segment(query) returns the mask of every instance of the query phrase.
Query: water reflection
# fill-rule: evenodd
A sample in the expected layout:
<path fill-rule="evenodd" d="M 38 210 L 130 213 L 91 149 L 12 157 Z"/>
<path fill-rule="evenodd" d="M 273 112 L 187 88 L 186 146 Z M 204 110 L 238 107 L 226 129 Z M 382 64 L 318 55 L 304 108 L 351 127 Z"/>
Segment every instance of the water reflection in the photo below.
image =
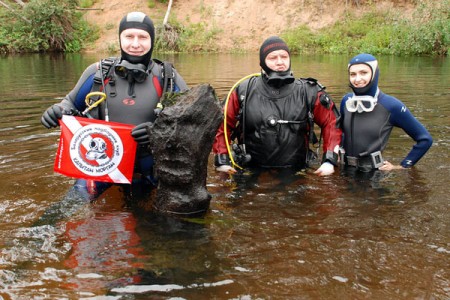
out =
<path fill-rule="evenodd" d="M 391 173 L 371 179 L 337 172 L 334 177 L 320 178 L 309 172 L 293 175 L 267 171 L 260 174 L 241 174 L 231 177 L 208 170 L 208 189 L 213 196 L 209 213 L 202 219 L 176 220 L 148 214 L 140 207 L 131 206 L 122 199 L 118 190 L 112 189 L 93 203 L 63 201 L 74 180 L 53 173 L 52 167 L 59 132 L 46 130 L 39 122 L 42 111 L 69 91 L 87 65 L 106 55 L 100 53 L 91 55 L 32 55 L 0 58 L 1 91 L 0 96 L 0 169 L 2 197 L 0 204 L 0 299 L 75 299 L 92 297 L 114 299 L 368 299 L 448 299 L 450 295 L 448 194 L 450 118 L 448 58 L 413 58 L 379 57 L 381 74 L 380 85 L 385 92 L 396 96 L 408 106 L 432 134 L 435 144 L 414 169 Z M 171 60 L 190 85 L 209 82 L 222 100 L 236 80 L 258 70 L 257 54 L 160 55 L 159 58 Z M 319 78 L 337 103 L 348 90 L 345 73 L 348 56 L 297 56 L 291 59 L 296 76 Z M 402 131 L 394 130 L 385 155 L 389 161 L 400 161 L 413 142 Z"/>

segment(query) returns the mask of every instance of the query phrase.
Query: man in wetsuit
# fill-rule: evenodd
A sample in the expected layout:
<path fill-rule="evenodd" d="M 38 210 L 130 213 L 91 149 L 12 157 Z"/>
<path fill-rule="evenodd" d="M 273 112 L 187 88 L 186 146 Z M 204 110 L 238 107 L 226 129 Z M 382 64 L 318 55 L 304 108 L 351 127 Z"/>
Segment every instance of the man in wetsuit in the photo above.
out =
<path fill-rule="evenodd" d="M 138 143 L 135 166 L 135 178 L 139 177 L 140 184 L 150 188 L 156 183 L 153 174 L 153 159 L 148 149 L 148 134 L 147 128 L 157 117 L 155 110 L 162 95 L 164 86 L 171 86 L 166 92 L 177 92 L 187 90 L 187 86 L 185 82 L 175 69 L 164 70 L 166 78 L 174 78 L 170 85 L 163 83 L 163 65 L 152 59 L 152 53 L 155 40 L 155 30 L 152 20 L 142 12 L 131 12 L 121 19 L 119 27 L 119 37 L 121 53 L 121 58 L 107 59 L 91 65 L 85 70 L 74 88 L 60 103 L 52 105 L 44 113 L 41 119 L 42 124 L 47 128 L 59 126 L 58 121 L 64 115 L 78 115 L 86 109 L 85 97 L 89 92 L 102 90 L 106 95 L 106 100 L 102 104 L 90 111 L 90 116 L 97 119 L 136 125 L 131 134 Z M 74 187 L 89 199 L 94 199 L 112 185 L 110 183 L 98 182 L 90 180 L 78 179 Z"/>
<path fill-rule="evenodd" d="M 359 54 L 350 60 L 348 67 L 350 86 L 353 92 L 345 95 L 342 100 L 340 108 L 343 133 L 343 147 L 345 151 L 344 162 L 347 167 L 366 172 L 377 169 L 386 171 L 394 169 L 409 168 L 416 164 L 432 145 L 432 137 L 422 124 L 416 119 L 403 103 L 394 97 L 383 93 L 378 87 L 379 71 L 377 58 L 369 54 Z M 416 143 L 399 165 L 395 165 L 381 158 L 381 153 L 386 146 L 393 127 L 398 127 L 404 130 Z"/>
<path fill-rule="evenodd" d="M 237 138 L 239 145 L 239 150 L 245 158 L 241 163 L 248 167 L 267 168 L 289 168 L 297 170 L 301 170 L 307 167 L 307 156 L 309 149 L 309 138 L 314 121 L 321 127 L 323 138 L 323 157 L 321 167 L 314 172 L 320 176 L 332 174 L 337 163 L 337 155 L 341 137 L 341 131 L 338 125 L 339 114 L 330 98 L 325 92 L 323 87 L 314 79 L 295 79 L 291 71 L 290 52 L 286 43 L 280 37 L 272 36 L 265 40 L 260 48 L 260 56 L 261 76 L 252 77 L 240 83 L 230 96 L 224 108 L 226 112 L 226 128 L 223 123 L 217 132 L 213 148 L 216 170 L 231 173 L 236 172 L 235 166 L 229 156 L 227 141 L 231 141 L 233 136 Z"/>

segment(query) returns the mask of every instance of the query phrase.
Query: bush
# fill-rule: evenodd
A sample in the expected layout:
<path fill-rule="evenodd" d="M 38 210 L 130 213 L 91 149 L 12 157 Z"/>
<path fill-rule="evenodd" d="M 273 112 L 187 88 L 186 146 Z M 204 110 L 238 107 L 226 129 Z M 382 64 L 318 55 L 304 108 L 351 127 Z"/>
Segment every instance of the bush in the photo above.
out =
<path fill-rule="evenodd" d="M 395 26 L 395 34 L 392 41 L 393 54 L 408 54 L 421 55 L 426 54 L 443 55 L 447 55 L 450 42 L 450 0 L 443 0 L 439 6 L 439 2 L 433 6 L 421 4 L 411 20 L 403 20 Z"/>
<path fill-rule="evenodd" d="M 88 24 L 81 19 L 81 14 L 76 11 L 76 2 L 68 0 L 32 0 L 26 4 L 24 8 L 20 10 L 20 14 L 24 18 L 19 18 L 13 14 L 2 14 L 1 19 L 3 25 L 0 31 L 0 50 L 3 52 L 28 52 L 59 51 L 76 52 L 82 49 L 83 42 L 89 38 L 95 39 L 95 32 L 89 28 Z M 16 7 L 16 11 L 19 11 L 20 7 Z"/>

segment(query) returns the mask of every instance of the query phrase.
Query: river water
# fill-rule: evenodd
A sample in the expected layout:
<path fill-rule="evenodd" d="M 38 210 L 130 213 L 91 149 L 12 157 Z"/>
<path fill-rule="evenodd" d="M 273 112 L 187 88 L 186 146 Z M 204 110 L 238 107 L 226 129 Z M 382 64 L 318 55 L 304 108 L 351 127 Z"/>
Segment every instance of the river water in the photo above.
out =
<path fill-rule="evenodd" d="M 60 131 L 44 129 L 39 120 L 43 111 L 71 89 L 86 66 L 105 54 L 31 55 L 0 58 L 0 191 L 0 299 L 450 299 L 450 220 L 449 216 L 450 134 L 450 58 L 420 58 L 379 57 L 381 73 L 380 84 L 382 90 L 401 99 L 435 138 L 432 148 L 414 169 L 396 171 L 376 180 L 346 177 L 339 172 L 325 179 L 314 176 L 311 171 L 292 177 L 269 172 L 256 177 L 246 175 L 231 177 L 208 170 L 207 187 L 213 197 L 207 215 L 202 219 L 177 220 L 153 215 L 125 205 L 118 190 L 113 189 L 91 204 L 61 203 L 73 180 L 53 172 L 53 162 Z M 257 54 L 192 54 L 159 56 L 173 62 L 190 86 L 210 83 L 222 100 L 232 85 L 243 76 L 259 71 Z M 339 105 L 342 94 L 348 91 L 346 74 L 347 56 L 293 56 L 291 65 L 297 77 L 317 77 Z M 385 157 L 398 164 L 413 144 L 403 131 L 395 129 L 392 134 Z M 52 222 L 40 222 L 51 207 L 59 207 Z"/>

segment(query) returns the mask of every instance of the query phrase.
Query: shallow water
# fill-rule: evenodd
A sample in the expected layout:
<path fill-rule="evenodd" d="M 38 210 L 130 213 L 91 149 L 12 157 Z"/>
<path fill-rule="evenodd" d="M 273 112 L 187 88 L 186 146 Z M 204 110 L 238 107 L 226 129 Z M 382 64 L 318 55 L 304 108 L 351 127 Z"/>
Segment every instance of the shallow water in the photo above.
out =
<path fill-rule="evenodd" d="M 380 178 L 354 178 L 340 173 L 324 178 L 315 177 L 310 171 L 292 177 L 270 171 L 259 176 L 243 175 L 232 177 L 209 170 L 207 184 L 213 197 L 209 212 L 201 219 L 177 220 L 156 216 L 126 205 L 117 189 L 112 189 L 93 204 L 62 200 L 72 184 L 72 179 L 53 173 L 53 163 L 59 132 L 43 128 L 39 120 L 43 111 L 70 90 L 86 66 L 105 55 L 74 55 L 61 56 L 31 55 L 0 58 L 0 103 L 0 189 L 2 193 L 0 204 L 0 299 L 334 299 L 450 299 L 449 172 L 450 120 L 450 60 L 446 58 L 416 58 L 379 57 L 381 70 L 380 85 L 383 91 L 401 99 L 430 132 L 434 139 L 433 147 L 414 169 L 394 172 Z M 208 54 L 198 55 L 160 56 L 173 62 L 190 86 L 208 82 L 214 87 L 219 98 L 223 99 L 232 85 L 244 76 L 258 71 L 257 55 Z M 337 103 L 346 91 L 346 56 L 295 56 L 291 62 L 296 76 L 319 78 Z M 410 148 L 413 142 L 400 130 L 394 130 L 385 157 L 398 163 Z"/>

